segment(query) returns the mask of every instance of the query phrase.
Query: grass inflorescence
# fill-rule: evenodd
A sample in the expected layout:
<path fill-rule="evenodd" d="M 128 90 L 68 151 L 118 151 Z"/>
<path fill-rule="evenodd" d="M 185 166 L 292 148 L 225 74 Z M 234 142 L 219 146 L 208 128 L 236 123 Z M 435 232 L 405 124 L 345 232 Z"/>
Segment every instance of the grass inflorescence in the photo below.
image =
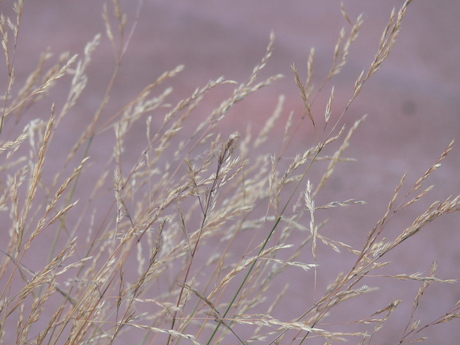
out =
<path fill-rule="evenodd" d="M 322 115 L 317 113 L 315 103 L 347 64 L 349 53 L 364 23 L 361 15 L 352 21 L 342 4 L 341 12 L 350 30 L 341 29 L 329 72 L 318 88 L 312 82 L 316 52 L 312 48 L 303 69 L 291 68 L 304 108 L 302 114 L 285 117 L 287 99 L 281 94 L 271 115 L 256 137 L 238 132 L 223 135 L 219 125 L 236 103 L 281 79 L 281 74 L 262 79 L 261 72 L 270 60 L 275 39 L 272 33 L 265 54 L 244 83 L 218 77 L 173 105 L 167 102 L 174 89 L 163 85 L 180 77 L 184 65 L 165 72 L 118 110 L 104 116 L 141 12 L 129 24 L 117 0 L 102 10 L 107 35 L 96 35 L 79 55 L 63 54 L 47 69 L 53 58 L 49 50 L 39 56 L 37 65 L 20 88 L 15 77 L 16 46 L 21 32 L 23 1 L 14 2 L 15 18 L 1 17 L 0 28 L 5 59 L 2 71 L 7 77 L 2 86 L 0 204 L 2 222 L 0 280 L 0 344 L 160 344 L 329 344 L 349 339 L 361 344 L 371 344 L 402 301 L 397 298 L 364 316 L 353 315 L 353 303 L 360 304 L 365 295 L 382 293 L 367 278 L 376 276 L 420 284 L 409 319 L 401 327 L 400 343 L 422 340 L 421 333 L 428 328 L 458 318 L 458 304 L 434 321 L 416 321 L 416 310 L 429 284 L 456 282 L 437 277 L 435 262 L 428 274 L 414 273 L 381 274 L 379 269 L 393 265 L 386 257 L 436 219 L 459 210 L 460 196 L 434 202 L 393 238 L 386 238 L 387 225 L 404 210 L 417 204 L 433 187 L 424 185 L 453 148 L 453 141 L 407 192 L 405 175 L 396 186 L 382 217 L 363 233 L 360 248 L 323 234 L 325 211 L 333 218 L 335 208 L 357 207 L 365 201 L 352 199 L 321 201 L 317 199 L 340 164 L 351 160 L 343 155 L 365 116 L 348 126 L 344 125 L 351 105 L 360 94 L 367 81 L 382 67 L 397 39 L 406 11 L 412 1 L 406 0 L 400 9 L 392 11 L 370 66 L 358 75 L 344 108 L 338 111 L 334 101 L 337 90 L 331 86 Z M 115 59 L 114 70 L 94 115 L 62 155 L 55 154 L 60 133 L 70 131 L 65 120 L 83 99 L 92 55 L 103 38 L 110 41 Z M 47 116 L 33 117 L 27 110 L 50 99 L 52 92 L 69 75 L 71 79 L 65 104 L 49 106 Z M 320 245 L 348 258 L 349 265 L 334 276 L 322 271 Z M 194 121 L 193 116 L 214 89 L 233 87 L 232 92 L 200 122 Z M 303 310 L 299 315 L 285 310 L 285 302 L 295 284 L 304 284 L 304 273 L 308 274 L 308 286 L 302 287 L 309 297 L 298 297 Z M 286 154 L 301 126 L 310 126 L 313 145 L 299 149 L 293 157 Z M 109 132 L 114 138 L 101 163 L 91 159 L 91 153 Z M 327 321 L 343 303 L 352 311 L 339 325 Z M 140 152 L 128 152 L 125 143 L 134 135 L 146 144 Z M 280 141 L 278 152 L 263 153 L 261 147 L 269 141 Z M 96 176 L 90 174 L 93 165 L 99 170 Z M 138 123 L 145 131 L 139 134 Z M 306 77 L 298 71 L 306 69 Z"/>

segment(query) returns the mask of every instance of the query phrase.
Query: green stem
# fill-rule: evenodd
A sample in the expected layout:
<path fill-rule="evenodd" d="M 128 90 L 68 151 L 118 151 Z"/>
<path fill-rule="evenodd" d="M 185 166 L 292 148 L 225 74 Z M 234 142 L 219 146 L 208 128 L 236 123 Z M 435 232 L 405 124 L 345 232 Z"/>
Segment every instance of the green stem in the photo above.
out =
<path fill-rule="evenodd" d="M 316 152 L 310 161 L 304 172 L 289 197 L 276 221 L 258 253 L 259 257 L 265 248 L 282 218 L 286 210 L 292 199 L 313 163 L 318 155 L 321 151 L 324 146 L 320 143 Z M 246 282 L 255 266 L 259 258 L 256 258 L 250 267 L 242 282 L 239 287 L 228 306 L 222 317 L 223 320 L 227 315 Z M 210 338 L 206 344 L 209 345 L 223 322 L 224 321 L 219 321 Z"/>

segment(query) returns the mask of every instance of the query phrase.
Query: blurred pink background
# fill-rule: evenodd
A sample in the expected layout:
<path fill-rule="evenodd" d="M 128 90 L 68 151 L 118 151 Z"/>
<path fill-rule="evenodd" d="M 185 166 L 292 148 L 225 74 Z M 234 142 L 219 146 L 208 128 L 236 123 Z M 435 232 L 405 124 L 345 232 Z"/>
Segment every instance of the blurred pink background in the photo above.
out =
<path fill-rule="evenodd" d="M 453 138 L 457 141 L 454 149 L 428 183 L 435 183 L 435 189 L 426 200 L 399 216 L 391 223 L 387 237 L 398 233 L 432 202 L 460 192 L 460 67 L 459 20 L 460 4 L 458 0 L 415 0 L 409 7 L 399 39 L 381 70 L 370 79 L 346 115 L 347 127 L 366 113 L 367 118 L 357 131 L 345 156 L 356 158 L 356 162 L 339 165 L 320 201 L 353 199 L 366 200 L 366 205 L 337 210 L 337 217 L 330 218 L 325 233 L 360 248 L 366 235 L 384 213 L 390 197 L 402 174 L 408 173 L 406 190 L 433 164 Z M 296 65 L 302 77 L 306 77 L 306 62 L 310 48 L 315 46 L 314 83 L 320 85 L 330 66 L 333 50 L 341 27 L 351 28 L 340 14 L 340 1 L 278 1 L 274 0 L 230 1 L 181 0 L 171 1 L 146 0 L 113 93 L 107 117 L 165 71 L 184 63 L 186 69 L 170 83 L 174 87 L 171 104 L 192 93 L 194 89 L 222 75 L 238 82 L 244 82 L 264 54 L 272 30 L 275 34 L 274 52 L 261 77 L 281 73 L 286 76 L 272 86 L 252 95 L 232 111 L 222 130 L 227 134 L 237 129 L 243 134 L 248 123 L 257 129 L 271 114 L 281 93 L 287 96 L 283 116 L 287 117 L 292 110 L 298 118 L 302 115 L 302 104 L 291 70 L 291 64 Z M 97 32 L 103 34 L 102 43 L 95 53 L 88 73 L 90 80 L 82 98 L 65 122 L 72 130 L 61 138 L 62 146 L 72 145 L 99 105 L 114 65 L 114 61 L 101 16 L 103 0 L 59 1 L 26 1 L 16 60 L 17 85 L 35 66 L 39 55 L 47 46 L 57 57 L 61 52 L 80 53 Z M 454 214 L 428 225 L 420 234 L 401 245 L 399 251 L 390 254 L 387 259 L 397 262 L 387 273 L 428 273 L 432 262 L 438 261 L 437 277 L 460 279 L 459 216 Z M 393 6 L 400 7 L 403 2 L 387 0 L 343 0 L 345 10 L 352 20 L 364 12 L 364 23 L 357 41 L 352 46 L 348 64 L 341 75 L 328 85 L 317 105 L 318 116 L 322 117 L 330 86 L 335 85 L 336 96 L 332 116 L 338 115 L 350 96 L 353 84 L 360 72 L 368 67 L 376 51 L 379 39 Z M 375 284 L 387 290 L 388 299 L 376 300 L 370 295 L 368 302 L 375 311 L 399 297 L 404 302 L 390 318 L 386 330 L 377 334 L 372 344 L 394 344 L 400 339 L 411 310 L 413 298 L 421 284 L 376 278 Z M 425 324 L 441 316 L 460 299 L 459 285 L 433 285 L 425 293 L 416 317 Z M 456 344 L 460 336 L 459 321 L 431 327 L 419 336 L 429 336 L 428 344 Z M 285 321 L 302 313 L 302 284 L 312 284 L 306 277 L 296 288 L 293 282 L 292 300 L 285 301 Z M 320 265 L 332 273 L 318 278 L 325 285 L 330 284 L 340 256 L 325 248 L 318 259 Z M 311 125 L 305 120 L 291 153 L 302 152 L 313 144 Z M 339 310 L 341 321 L 345 322 L 364 316 L 354 302 L 352 310 Z M 128 16 L 128 30 L 133 22 L 138 1 L 120 1 Z M 94 160 L 111 153 L 111 146 L 98 145 L 90 154 Z M 53 90 L 57 106 L 62 105 L 66 89 Z M 280 130 L 279 137 L 268 145 L 275 153 L 283 135 Z M 145 144 L 133 141 L 126 144 L 136 152 Z M 11 0 L 0 3 L 0 10 L 9 13 Z M 25 114 L 33 118 L 41 114 Z"/>

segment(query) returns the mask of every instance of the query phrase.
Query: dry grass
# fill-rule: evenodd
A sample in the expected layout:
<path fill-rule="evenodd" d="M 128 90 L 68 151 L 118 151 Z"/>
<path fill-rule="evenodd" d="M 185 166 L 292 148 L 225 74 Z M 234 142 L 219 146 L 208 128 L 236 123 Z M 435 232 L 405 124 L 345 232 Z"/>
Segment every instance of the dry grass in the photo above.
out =
<path fill-rule="evenodd" d="M 287 106 L 283 96 L 257 137 L 235 133 L 226 138 L 219 135 L 219 124 L 233 106 L 251 94 L 279 79 L 278 75 L 260 81 L 259 74 L 269 60 L 274 40 L 272 35 L 265 55 L 244 84 L 217 78 L 173 106 L 166 103 L 172 90 L 162 84 L 181 73 L 182 66 L 166 72 L 146 87 L 130 102 L 103 123 L 100 115 L 106 110 L 114 83 L 122 66 L 137 19 L 129 27 L 117 1 L 112 9 L 105 7 L 103 16 L 116 61 L 116 66 L 101 103 L 87 127 L 62 158 L 49 156 L 52 149 L 60 145 L 55 134 L 70 130 L 62 125 L 70 110 L 79 102 L 87 80 L 86 70 L 102 37 L 98 35 L 88 44 L 81 56 L 62 56 L 49 70 L 44 69 L 52 56 L 45 52 L 23 86 L 16 87 L 14 63 L 23 3 L 15 2 L 16 18 L 2 18 L 0 24 L 6 61 L 2 71 L 8 75 L 4 90 L 1 123 L 1 191 L 2 229 L 0 280 L 0 344 L 120 344 L 128 341 L 138 344 L 329 344 L 341 340 L 370 345 L 378 332 L 385 332 L 385 323 L 401 302 L 397 299 L 378 310 L 369 310 L 365 318 L 352 315 L 338 328 L 324 322 L 343 303 L 359 303 L 366 293 L 386 293 L 368 286 L 368 276 L 378 275 L 379 268 L 394 264 L 385 260 L 388 252 L 398 250 L 401 243 L 408 240 L 435 219 L 459 210 L 459 196 L 434 202 L 394 238 L 385 240 L 388 223 L 406 208 L 412 207 L 431 190 L 424 182 L 436 170 L 452 148 L 452 143 L 405 195 L 400 195 L 405 178 L 398 184 L 383 216 L 363 239 L 364 246 L 357 248 L 324 235 L 318 210 L 327 210 L 332 218 L 334 208 L 363 203 L 357 200 L 333 200 L 323 205 L 316 200 L 338 164 L 347 160 L 344 153 L 363 118 L 349 128 L 343 126 L 347 111 L 369 78 L 381 68 L 397 38 L 409 1 L 391 14 L 373 61 L 357 78 L 348 103 L 340 112 L 335 109 L 333 87 L 323 114 L 313 113 L 313 105 L 321 92 L 339 76 L 363 23 L 361 16 L 353 20 L 341 9 L 351 29 L 340 32 L 330 71 L 320 88 L 313 88 L 314 50 L 309 54 L 306 79 L 293 65 L 292 69 L 305 109 L 303 116 L 315 130 L 315 144 L 291 158 L 284 155 L 297 131 L 306 122 L 292 115 L 287 119 L 279 153 L 255 154 L 267 140 L 277 140 L 271 130 L 280 122 Z M 401 327 L 401 343 L 415 341 L 422 330 L 459 317 L 458 303 L 436 320 L 425 323 L 415 320 L 416 309 L 429 284 L 455 282 L 437 277 L 434 263 L 428 275 L 413 273 L 391 275 L 391 279 L 416 281 L 420 284 L 410 320 Z M 303 313 L 286 318 L 277 317 L 292 286 L 284 284 L 287 272 L 301 275 L 306 270 L 309 275 L 311 298 Z M 58 107 L 52 104 L 47 119 L 27 119 L 27 125 L 18 132 L 15 119 L 28 117 L 27 109 L 48 99 L 50 90 L 60 85 L 61 77 L 72 76 L 66 103 Z M 319 242 L 352 259 L 354 263 L 336 277 L 328 276 L 329 286 L 323 288 L 316 280 L 322 273 L 318 252 Z M 210 92 L 226 84 L 234 84 L 234 91 L 199 125 L 190 118 Z M 95 142 L 109 131 L 115 135 L 114 144 L 96 179 L 84 179 L 93 162 L 89 156 Z M 125 142 L 138 122 L 144 123 L 146 145 L 140 153 L 126 152 Z M 327 162 L 319 177 L 311 174 L 312 166 L 322 166 L 322 160 Z M 37 257 L 44 245 L 50 249 L 48 258 Z M 160 126 L 152 127 L 153 116 L 164 118 Z M 281 285 L 275 296 L 273 287 Z"/>

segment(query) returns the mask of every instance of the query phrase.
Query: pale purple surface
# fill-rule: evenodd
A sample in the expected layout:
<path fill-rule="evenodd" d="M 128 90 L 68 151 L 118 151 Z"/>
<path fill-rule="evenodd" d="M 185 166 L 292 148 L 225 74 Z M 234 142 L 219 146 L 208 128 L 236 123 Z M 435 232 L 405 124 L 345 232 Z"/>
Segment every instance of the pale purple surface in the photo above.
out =
<path fill-rule="evenodd" d="M 393 190 L 403 173 L 408 173 L 408 187 L 433 163 L 453 138 L 460 142 L 460 46 L 458 42 L 460 2 L 455 0 L 438 1 L 415 1 L 409 8 L 399 40 L 390 56 L 381 69 L 368 83 L 348 113 L 347 126 L 364 114 L 369 115 L 356 134 L 345 156 L 357 158 L 358 162 L 342 164 L 332 179 L 323 201 L 353 198 L 366 201 L 367 205 L 338 211 L 340 217 L 330 219 L 325 232 L 359 248 L 368 232 L 382 215 Z M 273 56 L 266 68 L 266 76 L 282 72 L 286 77 L 268 89 L 250 97 L 227 124 L 226 131 L 239 130 L 243 133 L 249 118 L 255 127 L 270 114 L 280 93 L 286 94 L 285 116 L 293 109 L 299 117 L 302 112 L 302 104 L 289 67 L 295 62 L 304 77 L 309 48 L 316 47 L 315 77 L 318 86 L 330 65 L 332 52 L 341 26 L 349 27 L 341 15 L 339 1 L 211 1 L 147 1 L 114 91 L 115 104 L 123 104 L 164 71 L 184 63 L 185 69 L 172 84 L 175 88 L 177 100 L 220 75 L 242 83 L 265 52 L 270 32 L 274 31 L 276 38 Z M 17 59 L 18 78 L 27 76 L 43 48 L 49 46 L 57 55 L 64 50 L 79 54 L 86 43 L 98 32 L 105 33 L 101 14 L 103 1 L 49 1 L 26 2 Z M 460 241 L 458 215 L 452 215 L 430 225 L 420 234 L 403 245 L 399 251 L 389 255 L 390 259 L 401 263 L 398 271 L 390 270 L 392 274 L 422 272 L 427 274 L 432 261 L 437 261 L 439 268 L 437 274 L 440 278 L 460 279 L 460 253 L 454 244 Z M 401 1 L 349 1 L 344 1 L 345 8 L 352 20 L 363 11 L 365 21 L 360 35 L 351 52 L 348 66 L 336 81 L 336 105 L 338 110 L 347 102 L 354 81 L 361 70 L 367 68 L 377 48 L 378 40 L 393 6 L 401 6 Z M 99 103 L 112 70 L 113 57 L 106 39 L 94 55 L 89 72 L 90 79 L 84 104 L 79 104 L 68 120 L 75 132 L 60 139 L 72 143 L 79 134 L 78 127 L 84 128 L 85 114 L 92 115 Z M 388 290 L 388 300 L 368 300 L 374 310 L 382 308 L 396 298 L 404 299 L 404 306 L 392 316 L 386 329 L 374 340 L 373 344 L 393 344 L 400 338 L 419 284 L 414 284 L 409 294 L 398 296 L 399 283 L 375 281 L 376 285 Z M 458 285 L 433 285 L 427 292 L 419 311 L 424 324 L 444 314 L 460 297 Z M 457 146 L 430 182 L 436 185 L 435 191 L 427 200 L 432 201 L 460 193 L 460 151 Z M 460 336 L 457 320 L 450 324 L 435 326 L 427 331 L 428 344 L 455 344 Z M 285 319 L 301 314 L 302 283 L 297 285 L 291 299 L 286 301 Z M 426 203 L 393 222 L 389 234 L 395 234 L 425 207 Z M 299 152 L 311 145 L 309 123 L 305 123 L 297 144 Z M 334 260 L 341 257 L 326 249 L 319 259 L 320 265 L 334 270 Z M 111 153 L 111 146 L 98 145 L 90 155 L 97 158 Z M 134 16 L 137 1 L 125 1 L 129 26 Z M 341 310 L 339 315 L 348 320 L 355 318 L 350 313 L 362 316 L 354 303 L 353 310 Z M 128 144 L 137 152 L 140 146 L 133 142 Z M 57 91 L 55 96 L 59 101 L 64 95 Z M 323 112 L 320 104 L 318 110 L 322 117 Z"/>

